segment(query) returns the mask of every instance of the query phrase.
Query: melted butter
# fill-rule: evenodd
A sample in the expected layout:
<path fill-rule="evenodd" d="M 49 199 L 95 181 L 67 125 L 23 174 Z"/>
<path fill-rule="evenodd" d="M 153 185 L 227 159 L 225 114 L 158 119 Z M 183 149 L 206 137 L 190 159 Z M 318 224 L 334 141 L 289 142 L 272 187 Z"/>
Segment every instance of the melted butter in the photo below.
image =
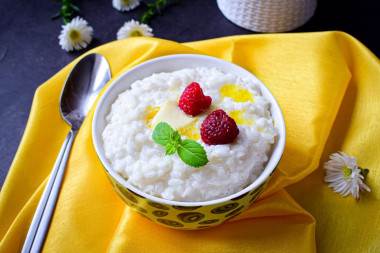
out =
<path fill-rule="evenodd" d="M 226 97 L 230 97 L 231 98 L 236 102 L 246 102 L 250 101 L 254 104 L 254 98 L 253 96 L 248 90 L 236 85 L 232 84 L 226 84 L 219 90 L 222 99 Z M 231 111 L 227 114 L 232 118 L 233 118 L 238 125 L 242 125 L 244 124 L 250 126 L 254 125 L 254 119 L 252 118 L 248 118 L 244 117 L 244 112 L 246 111 L 242 110 L 244 111 Z"/>
<path fill-rule="evenodd" d="M 198 140 L 202 137 L 200 135 L 200 131 L 196 126 L 197 119 L 186 126 L 181 128 L 178 130 L 179 134 L 183 136 L 187 136 L 190 139 L 194 140 Z"/>
<path fill-rule="evenodd" d="M 147 108 L 146 113 L 146 123 L 149 128 L 150 128 L 154 127 L 152 125 L 152 120 L 158 112 L 160 109 L 160 107 L 151 107 L 150 104 Z"/>
<path fill-rule="evenodd" d="M 232 84 L 226 84 L 220 89 L 220 93 L 222 97 L 222 100 L 224 97 L 228 97 L 232 98 L 235 102 L 245 102 L 250 101 L 253 103 L 254 103 L 254 99 L 252 94 L 246 89 L 244 89 L 239 86 Z"/>
<path fill-rule="evenodd" d="M 259 127 L 256 129 L 260 132 L 263 132 L 269 134 L 270 133 L 268 129 L 264 129 L 263 127 Z"/>
<path fill-rule="evenodd" d="M 254 120 L 253 118 L 247 119 L 249 118 L 244 117 L 244 111 L 230 111 L 228 115 L 232 118 L 233 118 L 236 123 L 236 124 L 241 125 L 245 124 L 249 126 L 252 126 L 254 124 Z"/>

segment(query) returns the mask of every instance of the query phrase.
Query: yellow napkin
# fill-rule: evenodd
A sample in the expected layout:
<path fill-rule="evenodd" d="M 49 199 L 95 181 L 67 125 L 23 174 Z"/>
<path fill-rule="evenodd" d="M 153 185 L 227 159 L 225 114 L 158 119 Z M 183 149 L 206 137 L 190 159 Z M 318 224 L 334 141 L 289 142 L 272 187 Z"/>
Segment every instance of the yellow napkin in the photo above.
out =
<path fill-rule="evenodd" d="M 284 252 L 380 252 L 379 190 L 380 134 L 379 123 L 380 67 L 379 60 L 357 40 L 342 32 L 322 32 L 302 34 L 271 34 L 236 36 L 182 44 L 153 38 L 133 38 L 113 42 L 91 50 L 104 55 L 110 63 L 114 78 L 130 67 L 149 59 L 169 54 L 188 53 L 212 55 L 235 63 L 249 70 L 263 81 L 275 95 L 284 113 L 287 129 L 287 141 L 284 155 L 268 186 L 258 201 L 246 211 L 227 223 L 213 228 L 197 231 L 183 231 L 162 227 L 147 220 L 130 210 L 114 191 L 96 156 L 91 138 L 91 121 L 94 107 L 86 119 L 75 140 L 60 195 L 43 250 L 49 252 Z M 59 97 L 64 81 L 77 60 L 67 66 L 37 89 L 25 133 L 0 195 L 0 252 L 17 252 L 21 249 L 30 223 L 48 177 L 69 127 L 59 115 Z M 358 158 L 359 164 L 370 169 L 366 182 L 372 190 L 357 200 L 335 194 L 323 181 L 323 163 L 327 161 L 329 154 L 341 150 Z"/>

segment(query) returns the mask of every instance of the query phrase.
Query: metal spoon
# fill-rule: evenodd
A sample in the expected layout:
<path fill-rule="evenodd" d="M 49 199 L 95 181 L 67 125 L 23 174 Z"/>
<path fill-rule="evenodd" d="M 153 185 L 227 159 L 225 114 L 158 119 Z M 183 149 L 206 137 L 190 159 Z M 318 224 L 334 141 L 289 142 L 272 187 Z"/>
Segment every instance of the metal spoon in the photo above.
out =
<path fill-rule="evenodd" d="M 54 211 L 56 202 L 60 189 L 68 157 L 75 137 L 84 119 L 91 108 L 99 93 L 105 85 L 111 78 L 111 72 L 107 61 L 101 54 L 88 54 L 79 61 L 74 67 L 68 77 L 61 93 L 60 106 L 61 113 L 64 119 L 71 127 L 71 129 L 66 138 L 63 144 L 48 181 L 37 208 L 30 227 L 23 247 L 22 252 L 40 252 L 42 248 L 52 215 Z"/>

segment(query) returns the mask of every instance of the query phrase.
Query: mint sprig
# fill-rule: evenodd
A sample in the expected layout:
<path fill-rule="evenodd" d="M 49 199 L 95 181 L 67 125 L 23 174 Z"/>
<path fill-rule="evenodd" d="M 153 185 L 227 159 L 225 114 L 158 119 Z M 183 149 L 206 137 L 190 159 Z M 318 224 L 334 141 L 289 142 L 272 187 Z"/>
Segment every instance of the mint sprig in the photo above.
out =
<path fill-rule="evenodd" d="M 182 140 L 180 135 L 178 131 L 174 131 L 170 125 L 164 122 L 159 122 L 156 126 L 153 132 L 152 139 L 157 143 L 164 146 L 166 151 L 164 155 L 169 155 L 173 154 L 177 151 L 180 158 L 187 164 L 193 167 L 200 167 L 206 165 L 208 162 L 206 151 L 204 149 L 199 143 L 193 140 L 188 139 Z"/>

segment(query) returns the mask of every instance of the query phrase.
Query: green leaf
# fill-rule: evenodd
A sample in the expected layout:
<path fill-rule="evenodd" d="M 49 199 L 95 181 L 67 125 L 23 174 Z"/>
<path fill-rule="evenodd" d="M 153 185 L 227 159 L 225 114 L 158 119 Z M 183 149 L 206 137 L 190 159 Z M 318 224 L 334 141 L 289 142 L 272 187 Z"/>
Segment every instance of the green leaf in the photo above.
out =
<path fill-rule="evenodd" d="M 60 12 L 51 17 L 51 19 L 54 19 L 52 20 L 62 17 L 62 14 Z"/>
<path fill-rule="evenodd" d="M 162 15 L 162 13 L 164 10 L 169 4 L 170 3 L 166 0 L 155 0 L 154 2 L 150 3 L 146 3 L 145 6 L 148 7 L 148 10 L 141 15 L 141 19 L 140 22 L 144 24 L 148 24 L 153 18 L 156 14 L 158 14 Z M 182 2 L 179 0 L 174 0 L 170 2 Z"/>
<path fill-rule="evenodd" d="M 62 12 L 66 12 L 68 10 L 68 6 L 67 5 L 63 5 L 61 8 L 61 9 Z"/>
<path fill-rule="evenodd" d="M 70 22 L 71 20 L 71 19 L 64 17 L 63 18 L 64 24 L 66 24 Z"/>
<path fill-rule="evenodd" d="M 360 169 L 360 174 L 364 176 L 365 176 L 369 173 L 369 169 L 364 169 L 359 166 L 358 168 Z"/>
<path fill-rule="evenodd" d="M 79 12 L 79 7 L 78 7 L 75 5 L 71 3 L 68 3 L 68 6 L 73 10 Z"/>
<path fill-rule="evenodd" d="M 169 124 L 168 124 L 164 122 L 161 122 L 157 124 L 153 132 L 153 133 L 152 137 L 155 142 L 161 145 L 165 146 L 169 143 L 171 143 L 171 136 L 174 131 Z"/>
<path fill-rule="evenodd" d="M 206 152 L 202 146 L 194 140 L 187 139 L 182 141 L 178 147 L 178 154 L 181 159 L 187 164 L 193 167 L 200 167 L 206 165 L 208 162 L 207 156 Z"/>
<path fill-rule="evenodd" d="M 168 143 L 165 147 L 166 152 L 165 155 L 169 155 L 174 154 L 177 150 L 177 145 L 175 145 L 172 143 Z"/>
<path fill-rule="evenodd" d="M 178 131 L 173 131 L 175 132 L 172 132 L 170 137 L 173 142 L 179 144 L 181 141 L 181 137 Z"/>
<path fill-rule="evenodd" d="M 79 11 L 79 7 L 72 3 L 72 0 L 54 0 L 57 2 L 63 3 L 62 4 L 60 8 L 60 13 L 53 16 L 52 19 L 56 19 L 60 17 L 62 17 L 64 24 L 66 24 L 70 22 L 74 17 L 75 13 L 78 13 Z"/>
<path fill-rule="evenodd" d="M 181 137 L 178 131 L 174 131 L 170 125 L 164 122 L 159 122 L 156 126 L 153 132 L 152 137 L 155 142 L 161 145 L 165 146 L 165 155 L 169 155 L 173 154 L 177 151 L 180 158 L 187 164 L 194 167 L 198 167 L 206 165 L 208 162 L 207 155 L 202 145 L 193 140 L 188 139 L 184 140 L 181 140 Z"/>
<path fill-rule="evenodd" d="M 71 18 L 72 14 L 68 12 L 64 12 L 63 15 L 63 17 L 70 18 L 71 21 Z"/>

